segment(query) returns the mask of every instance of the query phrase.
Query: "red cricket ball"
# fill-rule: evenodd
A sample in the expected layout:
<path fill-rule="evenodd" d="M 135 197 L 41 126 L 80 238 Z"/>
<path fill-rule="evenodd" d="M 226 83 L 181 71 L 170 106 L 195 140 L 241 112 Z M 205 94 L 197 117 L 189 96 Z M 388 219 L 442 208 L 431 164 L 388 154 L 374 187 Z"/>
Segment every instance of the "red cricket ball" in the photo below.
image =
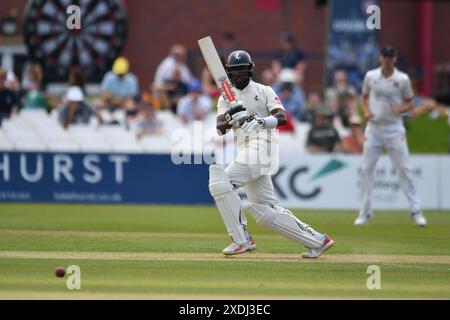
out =
<path fill-rule="evenodd" d="M 65 271 L 64 267 L 57 267 L 55 270 L 55 275 L 58 277 L 64 277 L 65 273 Z"/>

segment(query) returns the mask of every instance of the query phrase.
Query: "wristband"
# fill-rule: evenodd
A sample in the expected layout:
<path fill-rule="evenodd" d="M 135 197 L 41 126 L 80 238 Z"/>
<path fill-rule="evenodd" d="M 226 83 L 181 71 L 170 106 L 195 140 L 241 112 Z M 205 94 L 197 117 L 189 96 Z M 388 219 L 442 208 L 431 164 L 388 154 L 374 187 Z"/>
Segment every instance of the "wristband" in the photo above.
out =
<path fill-rule="evenodd" d="M 264 123 L 264 128 L 268 128 L 271 129 L 277 127 L 278 123 L 278 119 L 275 117 L 271 115 L 264 118 L 263 117 Z"/>

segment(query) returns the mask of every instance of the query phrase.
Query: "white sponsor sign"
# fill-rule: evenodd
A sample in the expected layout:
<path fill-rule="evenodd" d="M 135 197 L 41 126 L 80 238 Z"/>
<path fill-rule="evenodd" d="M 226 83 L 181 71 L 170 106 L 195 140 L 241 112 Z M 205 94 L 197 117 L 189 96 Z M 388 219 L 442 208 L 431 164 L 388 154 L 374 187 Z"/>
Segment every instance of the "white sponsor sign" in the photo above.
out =
<path fill-rule="evenodd" d="M 361 207 L 360 168 L 362 160 L 361 156 L 327 155 L 305 155 L 301 156 L 282 153 L 280 157 L 280 170 L 273 178 L 280 205 L 293 208 L 302 208 L 347 209 L 357 210 Z M 376 169 L 373 192 L 373 209 L 395 209 L 408 210 L 409 206 L 406 198 L 402 191 L 399 179 L 387 155 L 379 159 Z M 439 192 L 443 190 L 450 190 L 450 182 L 447 182 L 447 188 L 440 186 L 440 180 L 439 163 L 442 159 L 436 156 L 412 156 L 414 180 L 417 189 L 424 209 L 439 209 Z M 447 174 L 447 181 L 450 181 L 450 165 L 447 161 L 447 169 L 442 168 Z"/>

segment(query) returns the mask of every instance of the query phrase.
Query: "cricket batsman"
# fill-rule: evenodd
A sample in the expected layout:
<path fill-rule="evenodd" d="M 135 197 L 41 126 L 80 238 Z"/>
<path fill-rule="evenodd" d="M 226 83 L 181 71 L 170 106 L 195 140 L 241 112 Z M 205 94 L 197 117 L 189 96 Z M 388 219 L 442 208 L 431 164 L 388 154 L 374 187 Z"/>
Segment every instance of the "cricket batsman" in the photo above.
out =
<path fill-rule="evenodd" d="M 326 235 L 318 232 L 294 216 L 292 212 L 277 205 L 271 178 L 271 174 L 276 173 L 269 169 L 274 164 L 266 159 L 277 159 L 278 153 L 276 134 L 276 127 L 287 123 L 284 107 L 272 88 L 252 81 L 255 70 L 255 66 L 250 56 L 247 52 L 240 50 L 231 53 L 225 66 L 226 72 L 236 90 L 236 102 L 228 104 L 221 96 L 218 102 L 217 128 L 220 135 L 225 134 L 228 130 L 233 129 L 237 147 L 236 157 L 225 169 L 219 165 L 211 165 L 209 169 L 210 176 L 209 185 L 209 190 L 215 201 L 231 239 L 232 243 L 222 251 L 226 255 L 233 255 L 245 253 L 256 249 L 256 245 L 248 231 L 246 218 L 242 210 L 241 200 L 236 190 L 243 186 L 249 201 L 245 208 L 253 217 L 259 225 L 266 227 L 288 238 L 309 249 L 302 257 L 307 258 L 315 258 L 334 245 L 333 240 Z"/>
<path fill-rule="evenodd" d="M 381 55 L 379 59 L 381 67 L 367 72 L 364 79 L 362 93 L 362 103 L 367 124 L 365 131 L 365 140 L 363 150 L 362 177 L 362 192 L 363 200 L 362 207 L 354 225 L 365 225 L 372 217 L 372 211 L 371 194 L 373 185 L 375 166 L 384 149 L 386 149 L 395 168 L 399 175 L 401 187 L 409 202 L 411 217 L 417 226 L 426 226 L 427 222 L 421 211 L 421 204 L 413 180 L 412 168 L 401 114 L 412 109 L 413 94 L 410 80 L 408 75 L 398 70 L 395 66 L 397 59 L 397 50 L 391 46 L 387 46 L 381 49 Z"/>

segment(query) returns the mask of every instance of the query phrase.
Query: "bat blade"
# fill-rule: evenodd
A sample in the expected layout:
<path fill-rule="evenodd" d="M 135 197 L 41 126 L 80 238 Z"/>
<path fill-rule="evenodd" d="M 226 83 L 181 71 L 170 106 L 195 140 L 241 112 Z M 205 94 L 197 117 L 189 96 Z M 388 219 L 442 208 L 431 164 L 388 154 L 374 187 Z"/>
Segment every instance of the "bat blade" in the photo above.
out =
<path fill-rule="evenodd" d="M 207 66 L 216 84 L 225 100 L 229 103 L 235 101 L 235 96 L 234 89 L 223 66 L 213 42 L 210 36 L 208 36 L 197 41 Z"/>

